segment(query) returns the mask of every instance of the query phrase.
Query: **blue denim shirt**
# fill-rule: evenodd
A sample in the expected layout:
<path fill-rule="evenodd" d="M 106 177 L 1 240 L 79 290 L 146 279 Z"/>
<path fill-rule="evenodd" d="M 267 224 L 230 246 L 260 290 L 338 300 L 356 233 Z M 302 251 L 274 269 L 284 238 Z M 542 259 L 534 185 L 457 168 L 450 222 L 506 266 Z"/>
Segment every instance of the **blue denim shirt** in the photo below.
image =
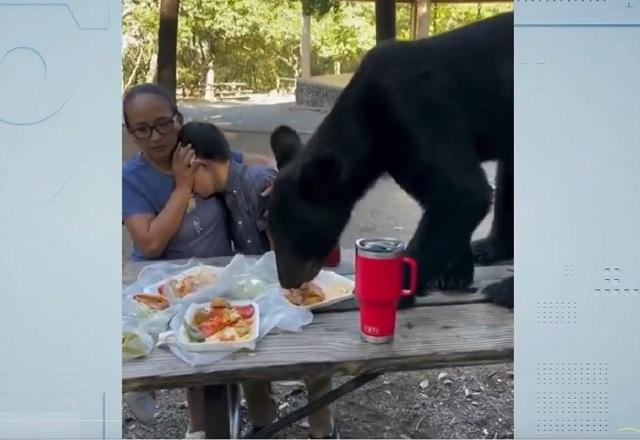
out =
<path fill-rule="evenodd" d="M 222 195 L 229 212 L 229 230 L 233 241 L 235 252 L 247 255 L 261 255 L 270 250 L 270 245 L 266 233 L 266 214 L 268 199 L 260 194 L 271 185 L 276 176 L 276 171 L 268 167 L 256 166 L 248 166 L 231 160 L 226 189 Z"/>

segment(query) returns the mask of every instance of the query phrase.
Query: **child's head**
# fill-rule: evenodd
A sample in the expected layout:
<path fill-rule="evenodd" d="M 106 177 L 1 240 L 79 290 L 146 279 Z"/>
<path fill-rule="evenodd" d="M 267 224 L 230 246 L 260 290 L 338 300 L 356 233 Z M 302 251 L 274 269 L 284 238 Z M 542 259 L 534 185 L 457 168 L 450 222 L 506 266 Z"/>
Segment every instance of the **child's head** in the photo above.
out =
<path fill-rule="evenodd" d="M 198 122 L 191 122 L 183 125 L 180 135 L 180 139 L 183 145 L 190 144 L 195 154 L 197 160 L 194 164 L 195 169 L 194 193 L 204 198 L 209 197 L 224 190 L 227 181 L 229 161 L 231 157 L 230 147 L 222 132 L 214 124 Z"/>

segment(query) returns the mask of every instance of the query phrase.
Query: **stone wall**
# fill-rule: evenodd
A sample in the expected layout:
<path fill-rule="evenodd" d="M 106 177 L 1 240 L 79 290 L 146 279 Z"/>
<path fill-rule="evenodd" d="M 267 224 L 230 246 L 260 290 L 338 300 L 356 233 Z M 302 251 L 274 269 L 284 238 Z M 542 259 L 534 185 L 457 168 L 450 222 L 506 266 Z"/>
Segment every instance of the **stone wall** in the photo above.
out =
<path fill-rule="evenodd" d="M 333 106 L 343 89 L 342 87 L 319 83 L 319 82 L 311 80 L 304 80 L 300 79 L 297 81 L 296 94 L 296 104 L 302 107 L 306 107 L 324 109 L 329 109 Z"/>

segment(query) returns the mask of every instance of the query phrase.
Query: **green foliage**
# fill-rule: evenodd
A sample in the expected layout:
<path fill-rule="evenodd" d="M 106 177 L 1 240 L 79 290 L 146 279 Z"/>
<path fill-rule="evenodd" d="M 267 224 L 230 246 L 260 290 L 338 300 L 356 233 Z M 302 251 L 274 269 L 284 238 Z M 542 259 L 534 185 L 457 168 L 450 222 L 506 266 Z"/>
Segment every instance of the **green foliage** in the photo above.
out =
<path fill-rule="evenodd" d="M 433 7 L 432 18 L 429 31 L 430 35 L 434 35 L 460 27 L 461 25 L 487 18 L 504 12 L 513 11 L 512 3 L 489 3 L 479 4 L 463 4 L 457 5 L 437 4 Z"/>
<path fill-rule="evenodd" d="M 337 11 L 340 5 L 340 0 L 301 0 L 302 4 L 302 10 L 305 15 L 309 15 L 314 16 L 317 18 L 321 18 L 332 10 Z"/>
<path fill-rule="evenodd" d="M 208 68 L 214 68 L 216 82 L 235 81 L 246 82 L 252 90 L 267 91 L 274 88 L 277 77 L 294 77 L 300 74 L 300 41 L 303 7 L 312 17 L 312 73 L 316 75 L 333 73 L 335 62 L 339 62 L 343 73 L 355 70 L 361 58 L 375 43 L 375 16 L 373 2 L 355 2 L 328 0 L 182 0 L 178 36 L 178 90 L 193 95 L 201 94 Z M 150 80 L 153 72 L 153 57 L 157 50 L 157 31 L 159 11 L 159 0 L 123 0 L 123 86 Z M 510 3 L 492 4 L 436 5 L 432 10 L 431 34 L 439 33 L 513 8 Z M 410 40 L 411 7 L 405 4 L 398 4 L 396 15 L 398 39 Z"/>
<path fill-rule="evenodd" d="M 123 16 L 122 24 L 123 42 L 122 70 L 123 74 L 123 86 L 144 82 L 149 71 L 150 63 L 153 56 L 157 51 L 157 38 L 159 15 L 159 5 L 157 0 L 123 0 L 122 10 Z"/>

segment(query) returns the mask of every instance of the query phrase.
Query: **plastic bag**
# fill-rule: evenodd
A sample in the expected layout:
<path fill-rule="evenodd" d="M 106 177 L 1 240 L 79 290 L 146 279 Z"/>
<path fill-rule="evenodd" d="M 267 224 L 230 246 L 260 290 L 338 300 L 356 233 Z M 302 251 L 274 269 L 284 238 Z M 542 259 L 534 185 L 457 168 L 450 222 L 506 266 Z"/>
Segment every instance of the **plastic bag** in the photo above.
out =
<path fill-rule="evenodd" d="M 154 349 L 154 341 L 150 334 L 139 328 L 136 323 L 125 318 L 123 322 L 122 337 L 122 356 L 125 361 L 146 356 Z"/>
<path fill-rule="evenodd" d="M 158 346 L 167 345 L 175 355 L 193 367 L 211 364 L 228 356 L 236 350 L 220 352 L 195 352 L 186 350 L 179 342 L 177 338 L 189 305 L 207 303 L 215 297 L 225 297 L 231 299 L 253 300 L 258 303 L 260 316 L 259 334 L 256 342 L 274 329 L 297 332 L 312 321 L 314 315 L 307 309 L 293 306 L 284 298 L 278 279 L 274 252 L 268 252 L 258 259 L 237 254 L 228 265 L 220 271 L 214 284 L 200 288 L 195 292 L 182 298 L 168 297 L 171 306 L 164 311 L 150 313 L 145 309 L 141 314 L 140 305 L 133 299 L 133 295 L 142 292 L 159 283 L 200 265 L 197 261 L 191 260 L 185 264 L 179 265 L 163 262 L 147 266 L 140 273 L 136 282 L 124 290 L 124 314 L 135 322 L 138 328 L 153 334 L 158 334 Z"/>
<path fill-rule="evenodd" d="M 254 301 L 258 304 L 260 312 L 260 327 L 256 343 L 274 329 L 297 332 L 312 321 L 313 315 L 309 310 L 292 306 L 283 296 L 280 288 L 272 288 L 258 296 Z M 178 340 L 176 336 L 179 332 L 184 321 L 185 313 L 187 309 L 187 305 L 180 305 L 180 309 L 170 324 L 170 331 L 160 334 L 158 346 L 167 345 L 174 355 L 193 367 L 209 365 L 224 358 L 238 350 L 208 352 L 194 352 L 186 350 Z"/>
<path fill-rule="evenodd" d="M 123 292 L 123 315 L 136 321 L 143 330 L 152 334 L 157 334 L 167 330 L 169 322 L 177 314 L 179 304 L 186 304 L 204 302 L 213 297 L 221 295 L 227 288 L 221 286 L 217 280 L 211 286 L 201 287 L 193 293 L 181 298 L 172 295 L 170 289 L 164 289 L 165 297 L 169 302 L 169 307 L 164 310 L 153 310 L 141 304 L 134 299 L 134 295 L 141 293 L 153 294 L 158 290 L 150 287 L 157 285 L 166 285 L 170 280 L 186 271 L 204 265 L 192 259 L 181 265 L 163 262 L 146 266 L 140 273 L 136 282 L 127 287 Z M 224 271 L 221 267 L 220 272 Z"/>
<path fill-rule="evenodd" d="M 274 252 L 268 252 L 257 260 L 253 258 L 242 255 L 236 255 L 229 264 L 221 273 L 217 284 L 223 289 L 227 291 L 230 298 L 246 300 L 254 299 L 263 293 L 270 289 L 279 287 L 275 257 Z"/>

